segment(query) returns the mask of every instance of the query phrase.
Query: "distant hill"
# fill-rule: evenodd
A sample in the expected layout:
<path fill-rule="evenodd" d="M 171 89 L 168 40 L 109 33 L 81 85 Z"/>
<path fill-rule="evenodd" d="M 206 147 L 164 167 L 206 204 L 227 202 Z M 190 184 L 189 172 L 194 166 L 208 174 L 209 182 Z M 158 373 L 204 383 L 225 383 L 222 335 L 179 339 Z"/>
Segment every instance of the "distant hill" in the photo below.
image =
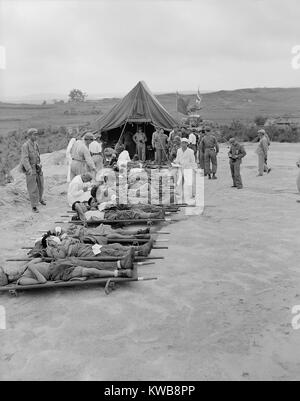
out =
<path fill-rule="evenodd" d="M 203 94 L 202 108 L 201 113 L 204 119 L 213 120 L 222 123 L 227 123 L 235 119 L 245 122 L 252 121 L 258 115 L 264 115 L 274 118 L 283 116 L 300 121 L 300 88 L 257 88 L 253 89 L 243 89 L 231 91 L 220 91 Z M 176 116 L 176 93 L 156 96 L 159 100 L 172 114 Z M 193 95 L 183 96 L 192 100 L 195 96 Z"/>
<path fill-rule="evenodd" d="M 300 122 L 300 88 L 257 88 L 253 89 L 243 89 L 231 91 L 223 91 L 204 93 L 203 98 L 201 114 L 204 119 L 213 120 L 222 124 L 230 123 L 233 119 L 245 122 L 252 121 L 258 115 L 264 115 L 271 118 L 282 117 L 288 117 L 296 121 Z M 33 126 L 40 128 L 66 126 L 72 126 L 81 125 L 92 121 L 100 115 L 106 112 L 120 100 L 117 98 L 104 98 L 97 100 L 89 100 L 83 103 L 74 105 L 69 103 L 59 104 L 48 104 L 43 106 L 40 104 L 22 104 L 6 103 L 0 102 L 0 135 L 12 130 L 24 129 Z M 177 117 L 176 106 L 176 94 L 174 93 L 156 95 L 158 99 L 169 112 L 175 117 Z M 181 94 L 186 98 L 195 99 L 195 95 Z M 177 116 L 181 119 L 184 116 L 180 114 Z"/>

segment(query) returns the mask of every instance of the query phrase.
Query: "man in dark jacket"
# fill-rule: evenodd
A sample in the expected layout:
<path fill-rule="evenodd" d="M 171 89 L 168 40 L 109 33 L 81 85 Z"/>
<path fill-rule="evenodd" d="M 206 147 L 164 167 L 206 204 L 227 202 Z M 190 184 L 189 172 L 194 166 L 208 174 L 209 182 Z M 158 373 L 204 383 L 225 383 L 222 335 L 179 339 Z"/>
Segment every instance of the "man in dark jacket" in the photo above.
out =
<path fill-rule="evenodd" d="M 246 152 L 244 148 L 241 144 L 239 144 L 235 138 L 231 138 L 229 141 L 230 145 L 230 149 L 228 155 L 229 156 L 231 173 L 233 181 L 233 186 L 231 187 L 234 187 L 238 189 L 242 189 L 243 185 L 240 172 L 240 167 L 242 162 L 242 158 L 246 156 Z"/>
<path fill-rule="evenodd" d="M 204 154 L 204 172 L 206 177 L 207 175 L 209 179 L 217 179 L 216 175 L 217 169 L 217 155 L 219 152 L 219 146 L 216 138 L 211 132 L 210 128 L 207 128 L 204 136 L 201 142 L 200 147 L 201 150 Z"/>

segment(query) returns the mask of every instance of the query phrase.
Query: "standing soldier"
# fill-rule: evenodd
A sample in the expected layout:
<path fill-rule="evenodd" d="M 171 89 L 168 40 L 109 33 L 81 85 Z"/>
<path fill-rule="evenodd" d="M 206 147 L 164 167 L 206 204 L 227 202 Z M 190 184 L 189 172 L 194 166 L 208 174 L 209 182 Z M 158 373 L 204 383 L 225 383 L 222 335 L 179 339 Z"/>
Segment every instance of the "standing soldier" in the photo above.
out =
<path fill-rule="evenodd" d="M 206 177 L 207 175 L 209 179 L 217 179 L 216 175 L 217 169 L 217 155 L 219 152 L 219 146 L 216 137 L 210 133 L 210 128 L 206 128 L 206 132 L 201 142 L 200 147 L 201 148 L 203 153 L 204 153 L 204 174 Z M 211 167 L 212 164 L 212 169 Z"/>
<path fill-rule="evenodd" d="M 43 175 L 39 148 L 37 142 L 37 138 L 38 130 L 33 128 L 28 130 L 27 135 L 28 140 L 23 144 L 22 149 L 21 163 L 22 169 L 26 175 L 26 180 L 27 188 L 33 212 L 38 213 L 39 211 L 37 207 L 39 203 L 46 206 L 46 202 L 43 200 L 44 184 L 44 179 Z"/>
<path fill-rule="evenodd" d="M 230 161 L 230 165 L 231 173 L 233 181 L 233 188 L 242 189 L 243 187 L 240 171 L 240 166 L 242 162 L 242 158 L 246 156 L 246 152 L 243 146 L 237 142 L 235 138 L 231 138 L 229 141 L 230 145 L 230 149 L 228 154 Z"/>
<path fill-rule="evenodd" d="M 136 152 L 138 156 L 141 161 L 145 162 L 146 158 L 146 145 L 147 139 L 146 135 L 142 130 L 139 126 L 137 133 L 133 136 L 133 141 L 135 142 L 136 146 Z"/>
<path fill-rule="evenodd" d="M 198 157 L 200 169 L 204 170 L 205 165 L 204 162 L 204 152 L 202 146 L 202 140 L 205 134 L 205 129 L 202 129 L 200 134 L 199 137 L 197 148 L 198 148 Z"/>
<path fill-rule="evenodd" d="M 264 171 L 265 172 L 270 173 L 271 169 L 267 166 L 268 154 L 269 147 L 270 141 L 269 137 L 266 136 L 266 133 L 264 129 L 262 129 L 258 131 L 259 143 L 256 152 L 258 156 L 258 175 L 256 176 L 263 176 Z"/>
<path fill-rule="evenodd" d="M 83 140 L 77 140 L 74 144 L 71 150 L 72 163 L 71 164 L 71 181 L 76 175 L 81 175 L 87 172 L 91 172 L 95 174 L 96 172 L 96 167 L 89 150 L 89 145 L 93 142 L 94 138 L 93 133 L 88 132 L 84 135 Z"/>
<path fill-rule="evenodd" d="M 152 141 L 152 146 L 154 147 L 155 151 L 155 156 L 156 154 L 155 161 L 160 167 L 162 163 L 166 161 L 166 157 L 167 145 L 168 136 L 165 134 L 163 129 L 159 129 L 153 134 Z"/>

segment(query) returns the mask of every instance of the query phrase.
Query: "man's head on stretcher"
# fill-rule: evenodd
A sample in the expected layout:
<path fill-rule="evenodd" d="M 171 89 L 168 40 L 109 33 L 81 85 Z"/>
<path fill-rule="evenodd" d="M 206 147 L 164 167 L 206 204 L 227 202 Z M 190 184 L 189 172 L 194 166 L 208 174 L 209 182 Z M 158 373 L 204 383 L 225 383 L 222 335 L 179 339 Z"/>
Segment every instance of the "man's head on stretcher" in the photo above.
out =
<path fill-rule="evenodd" d="M 97 239 L 96 242 L 83 242 L 84 238 L 80 238 L 69 236 L 57 237 L 48 232 L 40 241 L 36 242 L 35 247 L 28 252 L 29 256 L 34 258 L 41 257 L 45 257 L 53 259 L 78 258 L 110 257 L 119 258 L 123 258 L 132 248 L 137 256 L 148 256 L 152 249 L 154 241 L 151 239 L 146 243 L 142 245 L 132 246 L 128 246 L 117 243 L 108 244 L 107 240 Z"/>

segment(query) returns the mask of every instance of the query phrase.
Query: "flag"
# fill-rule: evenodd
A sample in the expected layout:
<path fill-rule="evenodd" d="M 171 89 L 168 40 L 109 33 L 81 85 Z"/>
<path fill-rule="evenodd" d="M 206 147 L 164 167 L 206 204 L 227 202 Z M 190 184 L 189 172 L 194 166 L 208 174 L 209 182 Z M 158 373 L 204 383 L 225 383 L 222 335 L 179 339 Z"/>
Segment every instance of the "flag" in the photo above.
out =
<path fill-rule="evenodd" d="M 196 101 L 196 105 L 197 109 L 199 109 L 200 111 L 201 107 L 202 97 L 200 91 L 198 87 L 198 89 Z"/>
<path fill-rule="evenodd" d="M 178 92 L 177 94 L 177 111 L 185 115 L 188 115 L 188 105 L 189 101 L 186 101 L 183 97 L 178 95 Z"/>

